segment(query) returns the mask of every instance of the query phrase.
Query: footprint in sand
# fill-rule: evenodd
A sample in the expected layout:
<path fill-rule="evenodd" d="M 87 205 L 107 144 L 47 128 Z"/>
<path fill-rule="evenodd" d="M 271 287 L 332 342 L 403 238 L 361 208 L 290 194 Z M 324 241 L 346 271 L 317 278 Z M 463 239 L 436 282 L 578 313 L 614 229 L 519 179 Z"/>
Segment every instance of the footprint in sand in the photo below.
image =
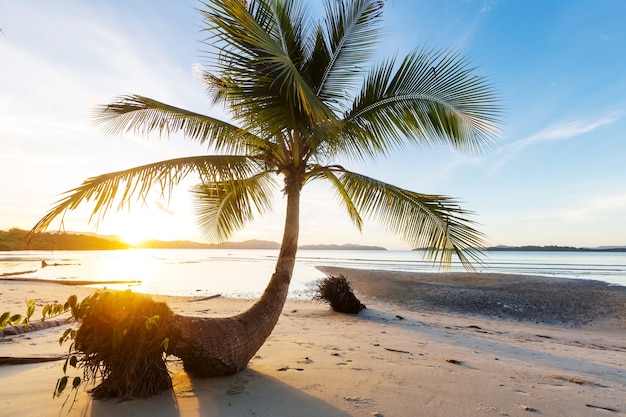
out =
<path fill-rule="evenodd" d="M 277 371 L 282 371 L 292 370 L 299 371 L 304 371 L 304 369 L 302 368 L 292 368 L 288 366 L 286 366 L 284 367 L 278 368 Z"/>
<path fill-rule="evenodd" d="M 519 404 L 519 406 L 522 410 L 530 412 L 537 412 L 539 411 L 535 408 L 531 407 L 527 405 L 521 404 Z"/>
<path fill-rule="evenodd" d="M 524 391 L 520 390 L 514 390 L 512 391 L 518 394 L 525 395 L 530 395 L 530 394 Z"/>
<path fill-rule="evenodd" d="M 233 382 L 228 389 L 225 390 L 226 394 L 230 395 L 234 395 L 242 393 L 247 387 L 249 381 L 245 380 L 239 380 L 234 382 Z"/>

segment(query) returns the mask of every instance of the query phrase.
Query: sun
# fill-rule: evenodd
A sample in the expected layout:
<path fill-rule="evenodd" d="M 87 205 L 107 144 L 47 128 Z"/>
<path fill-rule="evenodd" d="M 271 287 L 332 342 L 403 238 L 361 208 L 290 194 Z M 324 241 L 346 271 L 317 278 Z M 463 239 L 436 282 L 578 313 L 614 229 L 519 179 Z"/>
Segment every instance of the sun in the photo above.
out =
<path fill-rule="evenodd" d="M 159 208 L 138 207 L 130 213 L 124 211 L 111 214 L 99 224 L 98 229 L 104 234 L 117 236 L 121 242 L 134 246 L 137 246 L 143 242 L 150 240 L 170 241 L 175 240 L 196 240 L 200 238 L 192 207 L 188 207 L 184 204 L 179 204 L 174 207 L 182 214 L 178 215 L 172 210 L 166 210 Z"/>
<path fill-rule="evenodd" d="M 145 233 L 145 231 L 139 230 L 125 230 L 117 234 L 120 238 L 122 242 L 128 244 L 132 246 L 137 246 L 146 240 L 150 239 Z"/>
<path fill-rule="evenodd" d="M 107 219 L 105 224 L 100 225 L 99 229 L 106 234 L 115 236 L 123 243 L 133 246 L 137 246 L 147 240 L 154 239 L 159 229 L 156 225 L 160 224 L 159 222 L 149 218 L 149 216 L 141 216 L 142 212 L 135 215 L 120 215 L 111 217 Z"/>

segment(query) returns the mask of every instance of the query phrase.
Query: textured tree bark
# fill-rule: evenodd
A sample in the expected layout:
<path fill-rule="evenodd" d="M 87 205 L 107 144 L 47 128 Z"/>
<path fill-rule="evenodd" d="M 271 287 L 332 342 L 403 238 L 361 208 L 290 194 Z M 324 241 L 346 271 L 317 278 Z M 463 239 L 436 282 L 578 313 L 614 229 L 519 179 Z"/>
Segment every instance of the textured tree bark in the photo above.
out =
<path fill-rule="evenodd" d="M 276 270 L 261 297 L 251 308 L 236 316 L 223 318 L 206 318 L 175 315 L 172 322 L 173 331 L 168 352 L 182 359 L 186 371 L 191 375 L 199 377 L 211 377 L 229 375 L 243 370 L 271 333 L 279 318 L 286 300 L 295 263 L 299 230 L 299 207 L 301 183 L 293 187 L 286 186 L 288 200 L 284 234 L 276 266 Z"/>

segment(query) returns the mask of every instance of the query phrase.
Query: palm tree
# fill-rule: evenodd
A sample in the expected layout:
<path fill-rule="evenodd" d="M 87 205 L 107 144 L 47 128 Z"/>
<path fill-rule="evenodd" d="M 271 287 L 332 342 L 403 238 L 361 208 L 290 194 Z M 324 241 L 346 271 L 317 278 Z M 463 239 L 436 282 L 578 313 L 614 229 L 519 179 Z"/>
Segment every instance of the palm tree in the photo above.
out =
<path fill-rule="evenodd" d="M 111 133 L 183 133 L 185 137 L 209 147 L 211 154 L 163 161 L 88 179 L 65 194 L 31 231 L 31 235 L 46 229 L 52 220 L 87 201 L 95 201 L 92 217 L 100 218 L 113 206 L 121 208 L 143 199 L 156 187 L 164 197 L 184 178 L 195 172 L 201 181 L 193 190 L 200 225 L 210 239 L 223 241 L 255 218 L 269 211 L 274 194 L 281 188 L 287 203 L 283 238 L 274 273 L 260 299 L 248 310 L 234 317 L 212 319 L 175 316 L 176 335 L 169 350 L 183 359 L 186 369 L 199 376 L 227 375 L 243 369 L 274 328 L 286 300 L 298 247 L 300 196 L 303 185 L 316 180 L 327 180 L 354 225 L 361 230 L 364 218 L 374 219 L 415 247 L 429 248 L 428 258 L 445 266 L 455 254 L 468 269 L 479 259 L 482 235 L 455 200 L 445 196 L 420 194 L 351 171 L 336 163 L 341 159 L 363 160 L 387 154 L 409 143 L 445 143 L 459 150 L 474 152 L 484 149 L 497 135 L 501 107 L 490 83 L 477 75 L 466 58 L 453 51 L 417 49 L 400 60 L 392 57 L 370 65 L 380 34 L 384 0 L 326 0 L 324 20 L 312 20 L 302 4 L 296 0 L 207 0 L 202 9 L 211 71 L 205 71 L 202 78 L 214 102 L 228 106 L 233 123 L 178 108 L 139 95 L 125 96 L 97 109 L 95 119 Z M 282 189 L 275 181 L 282 177 Z"/>

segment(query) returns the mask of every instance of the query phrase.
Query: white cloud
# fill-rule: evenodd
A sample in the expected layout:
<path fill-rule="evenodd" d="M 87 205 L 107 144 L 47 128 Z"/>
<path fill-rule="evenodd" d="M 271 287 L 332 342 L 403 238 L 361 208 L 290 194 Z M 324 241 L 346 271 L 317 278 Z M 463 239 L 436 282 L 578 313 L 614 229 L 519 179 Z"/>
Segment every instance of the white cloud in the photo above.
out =
<path fill-rule="evenodd" d="M 498 1 L 496 0 L 485 0 L 483 3 L 483 5 L 481 11 L 484 12 L 488 12 L 498 6 Z"/>
<path fill-rule="evenodd" d="M 612 124 L 620 118 L 616 115 L 611 115 L 600 119 L 592 121 L 572 121 L 550 127 L 536 134 L 517 142 L 518 146 L 522 148 L 535 143 L 551 141 L 571 138 L 579 135 L 593 131 L 603 126 Z"/>
<path fill-rule="evenodd" d="M 528 219 L 537 220 L 547 220 L 556 219 L 560 221 L 566 221 L 574 223 L 584 223 L 606 218 L 611 217 L 610 213 L 617 213 L 626 209 L 626 194 L 620 195 L 609 195 L 587 198 L 588 199 L 570 198 L 576 202 L 565 207 L 561 207 L 546 213 L 534 214 L 527 217 Z"/>
<path fill-rule="evenodd" d="M 610 125 L 621 119 L 621 113 L 614 113 L 595 120 L 589 120 L 585 121 L 579 120 L 574 120 L 553 125 L 546 128 L 537 133 L 502 147 L 497 150 L 495 154 L 497 161 L 490 173 L 492 174 L 514 158 L 527 147 L 560 140 L 564 140 L 576 137 L 596 130 L 602 127 Z"/>

